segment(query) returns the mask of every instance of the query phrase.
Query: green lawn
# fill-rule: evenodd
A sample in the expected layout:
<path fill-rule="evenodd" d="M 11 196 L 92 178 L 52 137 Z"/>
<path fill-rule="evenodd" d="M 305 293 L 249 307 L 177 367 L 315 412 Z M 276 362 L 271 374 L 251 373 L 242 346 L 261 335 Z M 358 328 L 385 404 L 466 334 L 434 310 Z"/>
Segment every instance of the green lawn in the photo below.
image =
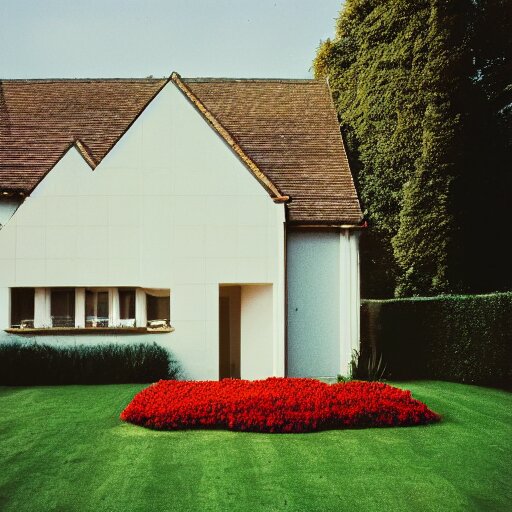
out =
<path fill-rule="evenodd" d="M 334 431 L 297 435 L 275 435 L 216 431 L 156 432 L 120 422 L 118 415 L 141 385 L 0 388 L 0 508 L 1 512 L 90 511 L 259 511 L 431 511 L 512 510 L 512 461 L 510 445 L 512 438 L 512 394 L 503 391 L 441 382 L 400 383 L 445 418 L 440 424 L 423 427 Z"/>

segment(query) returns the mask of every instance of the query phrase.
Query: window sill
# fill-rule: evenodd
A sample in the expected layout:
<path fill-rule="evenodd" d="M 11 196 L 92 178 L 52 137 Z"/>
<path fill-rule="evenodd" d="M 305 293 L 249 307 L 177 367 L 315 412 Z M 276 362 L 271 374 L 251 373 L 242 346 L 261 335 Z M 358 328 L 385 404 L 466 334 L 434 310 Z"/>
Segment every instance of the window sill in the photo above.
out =
<path fill-rule="evenodd" d="M 110 334 L 151 334 L 170 333 L 176 330 L 172 327 L 160 328 L 130 327 L 106 327 L 86 328 L 64 327 L 57 327 L 53 328 L 13 328 L 5 329 L 5 332 L 20 335 L 89 335 Z"/>

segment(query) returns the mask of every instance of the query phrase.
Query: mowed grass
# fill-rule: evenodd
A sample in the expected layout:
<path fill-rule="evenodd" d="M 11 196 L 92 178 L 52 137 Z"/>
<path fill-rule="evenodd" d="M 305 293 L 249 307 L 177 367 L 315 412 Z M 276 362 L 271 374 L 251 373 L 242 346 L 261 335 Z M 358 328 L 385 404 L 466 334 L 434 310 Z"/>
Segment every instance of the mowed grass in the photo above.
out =
<path fill-rule="evenodd" d="M 88 511 L 324 511 L 512 511 L 512 462 L 510 444 L 512 437 L 512 395 L 504 391 L 440 382 L 415 382 L 397 384 L 413 391 L 413 395 L 443 415 L 443 421 L 436 425 L 402 428 L 332 431 L 297 435 L 278 435 L 216 431 L 157 432 L 120 422 L 119 412 L 144 385 L 82 386 L 21 388 L 0 388 L 0 508 L 1 512 Z"/>

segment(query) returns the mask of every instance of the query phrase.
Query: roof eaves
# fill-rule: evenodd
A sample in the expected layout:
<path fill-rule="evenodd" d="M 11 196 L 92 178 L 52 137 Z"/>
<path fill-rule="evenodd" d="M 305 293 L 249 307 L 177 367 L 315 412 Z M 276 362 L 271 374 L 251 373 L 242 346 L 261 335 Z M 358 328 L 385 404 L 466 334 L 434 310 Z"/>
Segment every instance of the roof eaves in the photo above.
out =
<path fill-rule="evenodd" d="M 330 107 L 333 114 L 338 122 L 339 131 L 339 135 L 343 149 L 342 157 L 343 157 L 349 170 L 350 179 L 354 190 L 356 194 L 356 198 L 361 214 L 361 223 L 365 220 L 362 212 L 361 201 L 355 185 L 354 178 L 348 159 L 347 151 L 345 145 L 342 132 L 340 126 L 338 114 L 334 100 L 328 76 L 325 81 L 330 102 Z"/>
<path fill-rule="evenodd" d="M 366 229 L 368 226 L 367 222 L 363 217 L 357 221 L 350 220 L 342 221 L 344 220 L 336 221 L 329 220 L 327 221 L 313 220 L 308 222 L 306 221 L 290 221 L 287 223 L 290 227 L 297 228 L 320 229 L 350 229 L 359 230 Z"/>
<path fill-rule="evenodd" d="M 229 146 L 271 196 L 275 203 L 283 203 L 289 200 L 289 196 L 283 195 L 278 188 L 261 170 L 258 166 L 246 153 L 240 146 L 229 132 L 207 108 L 186 84 L 178 73 L 173 72 L 170 78 L 171 80 L 212 127 L 218 134 Z"/>

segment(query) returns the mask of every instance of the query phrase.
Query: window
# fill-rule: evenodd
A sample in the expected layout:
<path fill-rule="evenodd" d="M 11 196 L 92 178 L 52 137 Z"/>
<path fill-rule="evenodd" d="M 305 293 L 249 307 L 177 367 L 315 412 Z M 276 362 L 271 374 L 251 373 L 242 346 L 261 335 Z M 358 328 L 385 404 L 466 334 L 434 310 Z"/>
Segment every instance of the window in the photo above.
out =
<path fill-rule="evenodd" d="M 100 327 L 108 327 L 109 323 L 109 294 L 108 290 L 101 290 L 87 289 L 85 293 L 85 327 L 91 328 Z"/>
<path fill-rule="evenodd" d="M 33 327 L 34 319 L 34 296 L 35 292 L 34 288 L 11 288 L 11 327 L 16 328 L 28 328 Z"/>
<path fill-rule="evenodd" d="M 140 332 L 147 330 L 151 331 L 170 332 L 174 330 L 170 325 L 170 289 L 122 287 L 97 287 L 92 288 L 80 287 L 75 288 L 65 287 L 53 288 L 45 287 L 35 288 L 11 288 L 11 312 L 10 325 L 12 329 L 76 329 L 76 333 L 89 332 L 95 329 L 124 329 Z"/>
<path fill-rule="evenodd" d="M 170 326 L 170 290 L 146 290 L 147 320 L 148 327 L 153 328 L 166 328 Z"/>
<path fill-rule="evenodd" d="M 120 324 L 122 327 L 134 327 L 136 322 L 135 307 L 136 298 L 135 289 L 119 289 L 119 310 L 120 312 L 119 316 Z"/>
<path fill-rule="evenodd" d="M 51 304 L 50 309 L 51 313 L 51 325 L 54 327 L 75 327 L 75 289 L 51 289 Z"/>

